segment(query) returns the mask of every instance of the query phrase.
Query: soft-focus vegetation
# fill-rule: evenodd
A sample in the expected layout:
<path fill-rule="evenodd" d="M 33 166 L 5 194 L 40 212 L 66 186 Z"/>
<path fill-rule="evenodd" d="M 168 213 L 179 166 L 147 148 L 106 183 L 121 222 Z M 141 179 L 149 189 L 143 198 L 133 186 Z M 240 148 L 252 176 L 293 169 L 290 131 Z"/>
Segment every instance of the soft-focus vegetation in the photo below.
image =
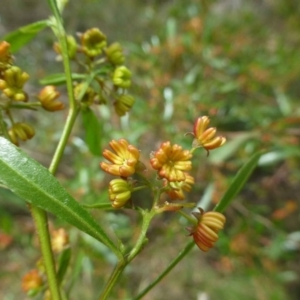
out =
<path fill-rule="evenodd" d="M 101 147 L 105 148 L 110 140 L 123 137 L 143 148 L 142 156 L 156 149 L 165 139 L 184 144 L 191 141 L 181 133 L 191 131 L 194 120 L 201 115 L 209 115 L 218 129 L 227 139 L 226 145 L 214 151 L 206 159 L 206 153 L 198 153 L 193 159 L 201 162 L 194 171 L 196 183 L 187 201 L 197 203 L 204 208 L 210 208 L 219 201 L 239 168 L 257 151 L 264 150 L 257 169 L 226 213 L 227 223 L 215 248 L 205 255 L 196 248 L 156 287 L 142 299 L 195 299 L 206 294 L 211 299 L 237 300 L 300 299 L 299 261 L 300 245 L 299 217 L 300 193 L 300 84 L 300 4 L 293 0 L 257 1 L 208 1 L 204 0 L 150 1 L 93 1 L 71 1 L 65 10 L 65 20 L 67 31 L 73 34 L 91 27 L 99 27 L 113 41 L 121 41 L 126 53 L 126 64 L 133 74 L 131 93 L 136 100 L 130 114 L 120 119 L 105 106 L 99 106 L 95 112 L 100 119 L 99 130 L 102 134 Z M 0 189 L 0 298 L 5 300 L 16 299 L 27 299 L 21 288 L 21 277 L 33 267 L 40 255 L 32 221 L 27 206 L 7 189 Z M 155 220 L 148 234 L 149 244 L 126 271 L 111 299 L 130 299 L 151 282 L 182 249 L 187 242 L 184 219 L 181 223 L 170 214 Z M 60 183 L 82 204 L 92 204 L 99 201 L 107 202 L 107 184 L 111 178 L 98 168 L 102 157 L 91 154 L 85 142 L 84 120 L 78 119 L 57 174 Z M 99 288 L 107 278 L 116 259 L 98 242 L 51 216 L 50 221 L 53 228 L 66 227 L 69 231 L 73 252 L 69 288 L 74 287 L 70 299 L 96 299 Z M 47 30 L 15 54 L 18 64 L 30 74 L 29 89 L 34 93 L 40 89 L 39 80 L 52 72 L 62 72 L 61 63 L 55 61 L 52 35 Z M 62 128 L 61 121 L 65 116 L 64 112 L 37 115 L 30 111 L 20 117 L 31 121 L 36 131 L 36 137 L 22 146 L 31 157 L 48 167 Z M 5 0 L 0 7 L 0 32 L 2 36 L 18 27 L 48 17 L 49 11 L 46 1 L 31 1 Z M 113 228 L 125 241 L 137 234 L 136 215 L 131 211 L 106 212 L 95 210 L 92 215 L 103 224 L 113 224 Z M 144 191 L 133 196 L 138 200 L 145 198 Z"/>

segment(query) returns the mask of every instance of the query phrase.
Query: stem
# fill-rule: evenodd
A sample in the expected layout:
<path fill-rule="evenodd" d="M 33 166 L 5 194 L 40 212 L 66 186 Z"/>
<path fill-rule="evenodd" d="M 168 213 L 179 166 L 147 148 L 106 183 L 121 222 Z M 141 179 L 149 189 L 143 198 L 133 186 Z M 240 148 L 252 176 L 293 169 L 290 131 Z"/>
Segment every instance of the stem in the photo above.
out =
<path fill-rule="evenodd" d="M 108 296 L 111 290 L 114 286 L 127 265 L 131 262 L 134 258 L 142 249 L 145 243 L 145 237 L 150 223 L 152 218 L 153 218 L 156 213 L 154 210 L 149 211 L 151 212 L 141 210 L 143 219 L 141 231 L 136 243 L 132 250 L 130 252 L 126 260 L 123 259 L 119 261 L 109 279 L 106 285 L 104 290 L 100 296 L 99 300 L 105 300 Z"/>
<path fill-rule="evenodd" d="M 55 267 L 55 263 L 52 251 L 49 230 L 48 226 L 47 215 L 45 211 L 35 206 L 31 206 L 31 211 L 38 233 L 43 260 L 44 265 L 46 272 L 48 281 L 49 289 L 51 293 L 51 299 L 55 300 L 59 300 L 61 299 L 60 295 L 59 286 L 57 282 L 56 272 Z"/>
<path fill-rule="evenodd" d="M 120 260 L 116 266 L 114 270 L 106 284 L 105 288 L 101 294 L 99 298 L 99 300 L 106 300 L 111 290 L 114 286 L 120 276 L 127 265 L 127 262 L 123 260 Z"/>
<path fill-rule="evenodd" d="M 190 222 L 195 225 L 197 225 L 197 220 L 184 212 L 182 210 L 178 210 L 180 211 L 176 211 L 179 213 Z"/>
<path fill-rule="evenodd" d="M 3 133 L 3 136 L 9 140 L 10 140 L 10 137 L 9 137 L 5 123 L 3 119 L 2 109 L 0 109 L 0 131 L 2 135 Z"/>
<path fill-rule="evenodd" d="M 143 246 L 145 243 L 145 239 L 148 228 L 152 219 L 156 213 L 153 209 L 152 211 L 148 212 L 146 211 L 142 211 L 142 216 L 143 218 L 141 231 L 135 246 L 134 247 L 130 252 L 130 253 L 127 259 L 128 262 L 132 261 L 135 256 L 141 251 Z"/>
<path fill-rule="evenodd" d="M 56 20 L 56 27 L 54 31 L 57 35 L 61 46 L 65 72 L 66 74 L 67 86 L 70 106 L 68 115 L 62 135 L 50 165 L 49 170 L 53 175 L 56 171 L 61 158 L 69 136 L 77 115 L 76 103 L 74 98 L 73 91 L 71 73 L 70 65 L 68 57 L 67 44 L 60 14 L 57 7 L 56 0 L 48 0 L 48 1 Z M 55 266 L 55 263 L 51 246 L 51 243 L 48 225 L 47 213 L 40 208 L 32 206 L 31 210 L 40 241 L 40 245 L 48 281 L 51 297 L 54 300 L 61 300 L 59 285 L 57 281 Z"/>
<path fill-rule="evenodd" d="M 149 291 L 163 279 L 179 262 L 188 254 L 193 247 L 195 243 L 193 241 L 188 244 L 187 245 L 182 252 L 179 253 L 179 254 L 169 265 L 153 282 L 136 296 L 133 300 L 137 300 L 140 299 Z"/>

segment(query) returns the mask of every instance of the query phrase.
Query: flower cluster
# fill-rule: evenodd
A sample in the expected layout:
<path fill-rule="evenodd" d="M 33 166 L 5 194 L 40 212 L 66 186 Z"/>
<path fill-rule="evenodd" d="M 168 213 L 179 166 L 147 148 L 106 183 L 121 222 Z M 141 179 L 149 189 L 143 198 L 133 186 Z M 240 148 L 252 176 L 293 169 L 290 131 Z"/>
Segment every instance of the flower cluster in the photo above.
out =
<path fill-rule="evenodd" d="M 35 135 L 35 131 L 33 127 L 25 122 L 16 122 L 11 108 L 18 109 L 32 108 L 36 111 L 36 107 L 41 107 L 48 111 L 55 111 L 62 110 L 64 106 L 63 102 L 58 101 L 59 93 L 54 86 L 45 86 L 40 92 L 37 97 L 38 101 L 35 102 L 31 101 L 29 103 L 30 98 L 24 88 L 29 78 L 29 75 L 16 65 L 14 65 L 13 58 L 10 52 L 10 44 L 3 40 L 0 44 L 0 91 L 3 91 L 0 95 L 0 105 L 7 114 L 1 118 L 5 119 L 7 115 L 7 120 L 3 123 L 6 126 L 2 126 L 1 131 L 3 135 L 10 139 L 11 142 L 18 146 L 20 141 L 26 141 L 30 139 Z M 28 102 L 25 105 L 24 102 Z"/>
<path fill-rule="evenodd" d="M 132 83 L 131 76 L 131 71 L 124 65 L 125 59 L 122 47 L 117 41 L 109 45 L 106 36 L 99 28 L 90 28 L 79 35 L 79 42 L 71 35 L 67 36 L 68 52 L 69 58 L 79 65 L 79 67 L 85 66 L 84 72 L 91 72 L 93 80 L 88 82 L 86 81 L 87 75 L 81 76 L 84 79 L 75 83 L 75 90 L 74 92 L 76 100 L 84 107 L 93 105 L 108 104 L 110 101 L 118 116 L 124 116 L 130 111 L 135 101 L 133 97 L 127 92 Z M 59 43 L 54 43 L 54 49 L 58 55 L 58 59 L 61 59 L 62 51 Z"/>
<path fill-rule="evenodd" d="M 193 152 L 198 148 L 202 147 L 208 151 L 223 145 L 226 141 L 224 137 L 215 137 L 216 128 L 207 128 L 209 122 L 209 118 L 205 116 L 197 119 L 194 125 L 194 140 L 191 146 L 191 150 L 184 150 L 179 144 L 173 144 L 169 141 L 162 143 L 157 151 L 152 152 L 150 156 L 150 165 L 157 173 L 157 179 L 162 182 L 159 189 L 156 184 L 152 185 L 147 179 L 144 186 L 137 186 L 139 181 L 135 181 L 130 177 L 136 173 L 143 178 L 142 170 L 141 166 L 145 166 L 139 161 L 140 155 L 139 150 L 124 139 L 117 140 L 112 140 L 109 144 L 113 151 L 106 149 L 103 152 L 103 156 L 110 162 L 101 162 L 100 165 L 104 171 L 119 178 L 111 180 L 109 184 L 109 199 L 113 208 L 123 208 L 132 197 L 132 193 L 141 188 L 152 187 L 152 191 L 155 195 L 159 191 L 159 196 L 154 202 L 153 207 L 157 213 L 168 211 L 180 211 L 186 204 L 172 203 L 166 201 L 162 203 L 160 195 L 167 194 L 171 200 L 184 200 L 186 197 L 185 193 L 190 192 L 195 182 L 195 178 L 188 173 L 192 168 L 192 160 Z M 194 214 L 197 218 L 197 224 L 190 229 L 190 235 L 193 236 L 195 242 L 201 250 L 208 251 L 218 239 L 218 231 L 222 229 L 225 222 L 225 218 L 222 214 L 215 212 L 210 212 L 204 213 L 201 208 L 199 213 Z M 188 218 L 190 218 L 182 212 Z"/>

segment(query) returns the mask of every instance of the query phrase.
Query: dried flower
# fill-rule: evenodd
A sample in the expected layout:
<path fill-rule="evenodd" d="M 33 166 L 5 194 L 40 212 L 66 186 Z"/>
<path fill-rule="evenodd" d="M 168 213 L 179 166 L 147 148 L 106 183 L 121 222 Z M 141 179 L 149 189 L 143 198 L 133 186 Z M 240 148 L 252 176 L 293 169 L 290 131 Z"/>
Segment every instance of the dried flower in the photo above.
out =
<path fill-rule="evenodd" d="M 60 96 L 60 95 L 55 86 L 49 85 L 50 86 L 45 86 L 40 92 L 38 96 L 39 101 L 41 102 L 42 106 L 45 110 L 50 111 L 52 112 L 61 110 L 64 108 L 64 104 L 56 99 Z"/>
<path fill-rule="evenodd" d="M 161 144 L 160 148 L 154 153 L 152 153 L 152 157 L 150 161 L 153 168 L 158 171 L 158 175 L 162 178 L 164 178 L 172 182 L 177 182 L 184 181 L 186 178 L 185 171 L 189 171 L 191 169 L 192 165 L 190 160 L 192 156 L 191 152 L 187 150 L 182 150 L 182 147 L 176 144 L 172 146 L 169 141 Z"/>
<path fill-rule="evenodd" d="M 24 292 L 29 293 L 32 295 L 36 293 L 42 286 L 43 284 L 43 280 L 38 270 L 37 269 L 33 269 L 23 276 L 22 281 L 22 288 Z"/>
<path fill-rule="evenodd" d="M 109 198 L 111 202 L 112 200 L 112 207 L 116 208 L 120 208 L 124 206 L 131 197 L 132 187 L 132 185 L 127 181 L 123 179 L 115 179 L 109 182 Z"/>
<path fill-rule="evenodd" d="M 131 145 L 124 139 L 117 140 L 112 140 L 109 144 L 111 148 L 116 152 L 114 153 L 106 149 L 103 151 L 103 155 L 107 160 L 111 162 L 111 164 L 105 162 L 101 162 L 100 166 L 104 171 L 108 173 L 116 176 L 127 177 L 135 173 L 139 160 L 140 153 L 138 149 Z"/>
<path fill-rule="evenodd" d="M 195 138 L 194 139 L 192 146 L 195 147 L 202 147 L 206 149 L 207 151 L 220 147 L 225 144 L 227 138 L 220 136 L 215 137 L 216 132 L 216 128 L 214 127 L 207 128 L 207 127 L 210 122 L 210 121 L 209 117 L 205 116 L 202 117 L 198 118 L 194 124 L 194 129 L 193 134 Z"/>
<path fill-rule="evenodd" d="M 112 80 L 113 80 L 114 85 L 123 88 L 129 88 L 131 84 L 131 77 L 132 75 L 130 71 L 127 67 L 123 66 L 120 66 L 115 69 Z"/>
<path fill-rule="evenodd" d="M 185 177 L 185 179 L 184 181 L 176 182 L 169 182 L 169 183 L 170 190 L 167 191 L 167 193 L 170 197 L 171 199 L 176 200 L 184 200 L 185 198 L 184 192 L 190 192 L 191 189 L 193 184 L 194 184 L 194 178 L 190 175 L 188 173 L 184 173 Z M 168 182 L 168 181 L 165 180 L 165 186 Z"/>
<path fill-rule="evenodd" d="M 198 223 L 194 228 L 189 228 L 190 234 L 193 238 L 198 247 L 203 251 L 206 252 L 215 245 L 214 244 L 218 239 L 218 231 L 223 229 L 226 219 L 224 215 L 220 213 L 211 211 L 206 213 L 201 209 L 199 207 L 200 213 L 194 213 L 194 216 L 198 219 Z"/>

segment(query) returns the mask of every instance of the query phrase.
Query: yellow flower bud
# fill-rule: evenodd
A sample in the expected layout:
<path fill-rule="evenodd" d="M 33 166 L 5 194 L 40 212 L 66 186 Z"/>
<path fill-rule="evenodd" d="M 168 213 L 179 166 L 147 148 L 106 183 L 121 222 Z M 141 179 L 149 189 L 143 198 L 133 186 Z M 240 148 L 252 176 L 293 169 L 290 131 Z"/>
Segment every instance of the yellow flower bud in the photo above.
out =
<path fill-rule="evenodd" d="M 112 200 L 112 206 L 115 208 L 120 208 L 124 206 L 131 197 L 132 187 L 126 180 L 122 179 L 115 179 L 109 182 L 109 197 L 111 202 Z"/>
<path fill-rule="evenodd" d="M 105 51 L 107 57 L 110 62 L 114 65 L 121 65 L 124 63 L 125 59 L 125 58 L 123 54 L 123 50 L 120 44 L 116 42 L 116 43 L 111 44 Z"/>
<path fill-rule="evenodd" d="M 55 111 L 61 110 L 64 108 L 64 104 L 56 99 L 60 96 L 60 93 L 57 91 L 55 86 L 48 85 L 50 86 L 45 86 L 40 92 L 38 96 L 39 101 L 41 102 L 42 106 L 45 110 L 54 112 Z"/>
<path fill-rule="evenodd" d="M 129 88 L 131 84 L 131 77 L 132 75 L 130 71 L 127 67 L 123 66 L 120 66 L 115 69 L 113 76 L 113 81 L 114 85 L 123 88 Z"/>
<path fill-rule="evenodd" d="M 6 96 L 16 101 L 25 101 L 29 100 L 27 94 L 23 91 L 23 87 L 26 82 L 29 78 L 29 76 L 26 72 L 22 72 L 22 70 L 18 67 L 14 66 L 4 71 L 3 79 L 0 80 L 0 88 Z"/>
<path fill-rule="evenodd" d="M 67 35 L 66 40 L 67 38 L 68 55 L 70 59 L 71 59 L 75 58 L 78 47 L 78 46 L 74 37 L 70 35 Z M 62 53 L 61 48 L 59 43 L 55 43 L 53 47 L 54 50 L 60 57 Z"/>
<path fill-rule="evenodd" d="M 9 49 L 10 49 L 10 44 L 5 41 L 1 41 L 3 42 L 0 42 L 0 70 L 5 70 L 11 67 L 12 61 L 12 56 Z"/>
<path fill-rule="evenodd" d="M 132 107 L 135 101 L 133 97 L 129 95 L 122 95 L 115 101 L 114 105 L 116 112 L 119 116 L 124 116 Z"/>
<path fill-rule="evenodd" d="M 83 51 L 88 57 L 93 58 L 98 55 L 102 53 L 102 49 L 107 46 L 106 36 L 97 28 L 91 28 L 84 33 L 82 34 L 81 39 L 82 49 Z"/>
<path fill-rule="evenodd" d="M 28 124 L 27 123 L 23 123 L 19 122 L 14 124 L 13 125 L 8 131 L 8 133 L 11 139 L 12 143 L 16 144 L 14 145 L 19 145 L 18 140 L 19 139 L 23 141 L 25 141 L 32 138 L 35 134 L 34 128 Z"/>

